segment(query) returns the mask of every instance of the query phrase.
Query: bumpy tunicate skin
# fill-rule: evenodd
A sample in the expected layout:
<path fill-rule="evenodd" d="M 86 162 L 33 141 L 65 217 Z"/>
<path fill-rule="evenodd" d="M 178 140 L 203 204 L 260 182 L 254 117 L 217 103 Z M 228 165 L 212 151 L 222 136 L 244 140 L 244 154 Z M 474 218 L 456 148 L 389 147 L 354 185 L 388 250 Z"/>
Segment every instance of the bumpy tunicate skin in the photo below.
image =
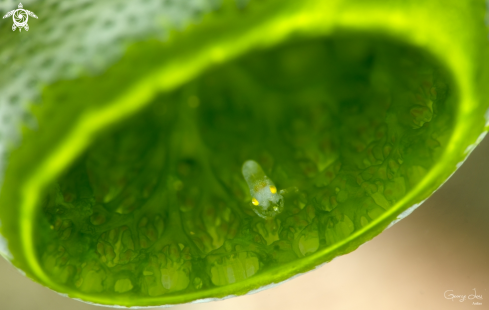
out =
<path fill-rule="evenodd" d="M 248 185 L 251 197 L 259 203 L 256 205 L 252 203 L 253 209 L 261 218 L 272 218 L 283 211 L 284 206 L 283 197 L 277 190 L 272 180 L 266 176 L 260 165 L 256 161 L 248 160 L 243 164 L 242 171 L 243 175 Z M 275 190 L 271 191 L 273 187 Z"/>
<path fill-rule="evenodd" d="M 49 189 L 42 205 L 35 237 L 41 265 L 51 279 L 69 291 L 106 296 L 111 302 L 125 305 L 154 305 L 159 299 L 182 294 L 196 294 L 243 282 L 253 283 L 253 278 L 333 246 L 368 225 L 397 203 L 420 182 L 444 152 L 450 137 L 454 112 L 449 85 L 441 72 L 421 57 L 415 58 L 406 47 L 366 43 L 362 57 L 350 47 L 363 43 L 342 41 L 317 41 L 262 54 L 227 65 L 196 80 L 173 94 L 162 94 L 147 111 L 127 120 L 98 138 L 85 153 Z M 325 61 L 322 66 L 332 70 L 317 70 L 319 61 Z M 283 66 L 283 57 L 289 61 L 294 66 Z"/>

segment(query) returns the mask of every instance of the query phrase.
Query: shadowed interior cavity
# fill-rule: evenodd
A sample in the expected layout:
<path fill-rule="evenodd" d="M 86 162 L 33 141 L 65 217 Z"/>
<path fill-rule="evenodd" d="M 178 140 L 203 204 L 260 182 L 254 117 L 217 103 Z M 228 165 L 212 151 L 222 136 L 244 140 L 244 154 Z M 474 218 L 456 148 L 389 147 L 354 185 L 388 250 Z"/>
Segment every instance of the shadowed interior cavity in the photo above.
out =
<path fill-rule="evenodd" d="M 146 110 L 99 135 L 98 140 L 49 189 L 40 209 L 36 234 L 39 260 L 46 271 L 55 281 L 82 292 L 118 296 L 163 296 L 167 294 L 199 291 L 251 279 L 257 274 L 312 254 L 339 241 L 365 226 L 393 206 L 423 178 L 440 157 L 451 134 L 455 99 L 443 70 L 428 57 L 409 47 L 374 38 L 347 37 L 289 43 L 273 50 L 257 51 L 233 62 L 215 68 L 170 94 L 161 94 Z M 283 195 L 283 210 L 271 217 L 264 218 L 255 213 L 249 187 L 242 173 L 243 164 L 248 160 L 256 162 L 277 189 L 296 189 Z"/>

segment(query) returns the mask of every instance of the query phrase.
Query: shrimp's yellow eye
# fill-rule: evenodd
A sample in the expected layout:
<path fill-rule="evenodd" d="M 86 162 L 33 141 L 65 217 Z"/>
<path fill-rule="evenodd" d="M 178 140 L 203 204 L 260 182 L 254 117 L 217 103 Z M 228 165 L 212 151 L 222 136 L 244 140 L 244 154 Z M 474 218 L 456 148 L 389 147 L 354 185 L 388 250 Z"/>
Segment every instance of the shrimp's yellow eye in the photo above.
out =
<path fill-rule="evenodd" d="M 270 186 L 270 190 L 272 194 L 276 194 L 277 192 L 277 188 L 274 186 Z"/>
<path fill-rule="evenodd" d="M 252 199 L 252 204 L 256 206 L 260 204 L 259 203 L 257 199 L 255 198 Z"/>

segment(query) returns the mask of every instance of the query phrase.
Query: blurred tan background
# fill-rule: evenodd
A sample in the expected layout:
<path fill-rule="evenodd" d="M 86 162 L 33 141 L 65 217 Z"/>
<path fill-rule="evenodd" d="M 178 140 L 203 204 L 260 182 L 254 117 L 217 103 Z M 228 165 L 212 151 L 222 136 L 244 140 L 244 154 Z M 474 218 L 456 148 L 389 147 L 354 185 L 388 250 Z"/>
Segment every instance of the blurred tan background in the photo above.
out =
<path fill-rule="evenodd" d="M 338 258 L 318 269 L 289 281 L 279 286 L 256 294 L 208 303 L 176 306 L 174 310 L 247 309 L 299 309 L 303 310 L 328 309 L 338 310 L 347 309 L 397 309 L 489 309 L 489 138 L 486 138 L 465 163 L 436 193 L 411 215 L 352 253 Z M 103 309 L 61 296 L 25 278 L 4 260 L 0 258 L 0 310 L 46 309 L 55 310 L 61 309 L 84 310 Z M 474 305 L 474 300 L 449 300 L 444 297 L 445 292 L 469 297 L 474 288 L 483 299 L 477 301 L 481 305 Z"/>

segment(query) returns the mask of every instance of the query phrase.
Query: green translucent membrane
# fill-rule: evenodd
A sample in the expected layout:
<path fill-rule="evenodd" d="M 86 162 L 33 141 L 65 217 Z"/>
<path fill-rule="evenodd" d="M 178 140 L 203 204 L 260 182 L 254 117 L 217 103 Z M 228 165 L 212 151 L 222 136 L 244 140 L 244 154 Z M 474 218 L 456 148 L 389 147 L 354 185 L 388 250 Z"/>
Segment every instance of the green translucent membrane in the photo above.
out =
<path fill-rule="evenodd" d="M 148 303 L 156 297 L 199 292 L 242 282 L 252 288 L 254 277 L 309 255 L 343 240 L 381 215 L 414 188 L 441 156 L 452 132 L 455 108 L 453 91 L 443 70 L 428 57 L 409 47 L 379 39 L 352 36 L 290 43 L 270 51 L 260 51 L 214 69 L 170 94 L 161 95 L 145 110 L 101 134 L 96 142 L 50 187 L 43 202 L 35 230 L 38 258 L 44 270 L 58 286 L 121 304 Z M 248 158 L 257 161 L 279 189 L 298 188 L 285 194 L 284 210 L 271 220 L 262 219 L 253 212 L 248 187 L 241 173 L 241 166 Z"/>

